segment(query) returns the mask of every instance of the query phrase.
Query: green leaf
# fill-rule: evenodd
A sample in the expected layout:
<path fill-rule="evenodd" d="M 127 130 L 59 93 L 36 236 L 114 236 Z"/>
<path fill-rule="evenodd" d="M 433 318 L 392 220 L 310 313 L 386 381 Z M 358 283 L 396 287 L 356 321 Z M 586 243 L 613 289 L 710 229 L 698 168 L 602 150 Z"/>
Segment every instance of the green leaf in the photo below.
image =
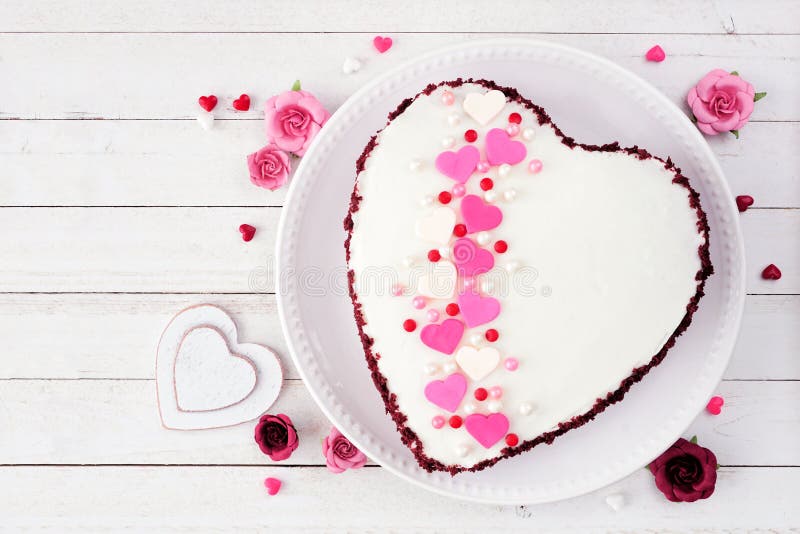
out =
<path fill-rule="evenodd" d="M 292 86 L 291 89 L 293 91 L 300 91 L 301 89 L 301 84 L 300 80 L 296 80 Z"/>
<path fill-rule="evenodd" d="M 736 70 L 732 71 L 729 73 L 732 75 L 740 76 L 739 75 L 738 71 L 734 71 Z"/>
<path fill-rule="evenodd" d="M 696 435 L 694 435 L 689 441 L 694 444 L 697 444 L 698 440 Z"/>
<path fill-rule="evenodd" d="M 756 102 L 763 98 L 767 95 L 767 92 L 758 92 L 754 94 L 754 102 Z"/>
<path fill-rule="evenodd" d="M 731 130 L 730 133 L 731 133 L 737 138 L 735 139 L 739 139 L 739 131 L 737 130 Z"/>
<path fill-rule="evenodd" d="M 693 123 L 697 123 L 697 119 L 693 114 L 690 118 L 691 122 Z"/>
<path fill-rule="evenodd" d="M 714 469 L 719 470 L 720 466 L 719 464 L 716 464 L 716 468 Z"/>

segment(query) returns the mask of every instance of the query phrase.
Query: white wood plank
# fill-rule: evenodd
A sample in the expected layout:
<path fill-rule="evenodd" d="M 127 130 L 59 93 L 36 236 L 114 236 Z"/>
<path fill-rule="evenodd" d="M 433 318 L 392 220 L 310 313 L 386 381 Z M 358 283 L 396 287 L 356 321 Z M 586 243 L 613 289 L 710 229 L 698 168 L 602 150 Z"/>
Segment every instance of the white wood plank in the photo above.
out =
<path fill-rule="evenodd" d="M 259 34 L 0 34 L 0 49 L 15 52 L 4 54 L 0 76 L 15 83 L 5 85 L 0 118 L 46 119 L 51 118 L 195 118 L 198 112 L 197 97 L 211 92 L 222 98 L 214 113 L 221 118 L 261 117 L 263 102 L 271 95 L 287 89 L 297 77 L 333 110 L 366 81 L 423 52 L 481 37 L 475 34 L 420 34 L 397 37 L 397 43 L 387 54 L 377 54 L 372 48 L 370 34 L 338 34 L 263 35 Z M 535 37 L 578 47 L 605 56 L 645 78 L 683 107 L 686 93 L 709 69 L 720 68 L 737 71 L 769 95 L 754 108 L 753 120 L 800 120 L 800 35 L 743 36 L 683 35 L 545 35 Z M 661 64 L 646 62 L 643 53 L 658 41 L 666 50 L 669 58 Z M 346 56 L 361 56 L 366 64 L 356 75 L 344 75 L 340 67 Z M 234 112 L 230 102 L 244 91 L 252 96 L 253 107 L 248 113 Z"/>
<path fill-rule="evenodd" d="M 245 155 L 264 144 L 263 126 L 260 120 L 221 121 L 208 133 L 191 121 L 0 121 L 0 156 L 3 162 L 1 206 L 71 206 L 82 205 L 109 206 L 281 206 L 285 197 L 285 188 L 274 192 L 255 187 L 249 182 Z M 738 142 L 732 135 L 708 139 L 721 162 L 734 194 L 748 194 L 755 197 L 755 207 L 800 207 L 800 150 L 800 123 L 750 123 Z"/>
<path fill-rule="evenodd" d="M 590 494 L 558 503 L 522 507 L 481 505 L 453 500 L 421 490 L 377 467 L 333 476 L 324 468 L 224 467 L 30 467 L 0 468 L 0 512 L 4 527 L 87 531 L 118 531 L 123 529 L 170 531 L 219 530 L 286 532 L 310 531 L 315 532 L 586 532 L 635 531 L 654 533 L 683 531 L 702 532 L 795 532 L 800 520 L 794 489 L 800 485 L 800 468 L 720 468 L 715 493 L 709 499 L 689 504 L 669 503 L 655 487 L 651 473 L 641 470 L 624 480 Z M 284 481 L 279 495 L 267 496 L 261 481 L 271 475 Z M 605 497 L 614 494 L 622 494 L 627 502 L 617 513 L 605 504 Z"/>
<path fill-rule="evenodd" d="M 269 344 L 281 355 L 286 377 L 299 378 L 288 353 L 278 320 L 274 295 L 140 294 L 0 294 L 0 337 L 4 344 L 0 378 L 62 378 L 108 378 L 153 379 L 155 346 L 163 328 L 176 312 L 188 306 L 205 302 L 217 304 L 227 310 L 238 324 L 241 340 Z M 800 323 L 800 295 L 758 295 L 747 297 L 740 338 L 725 376 L 729 379 L 800 379 L 800 331 L 795 326 Z"/>
<path fill-rule="evenodd" d="M 187 432 L 166 430 L 161 427 L 157 413 L 154 382 L 149 380 L 0 380 L 0 427 L 15 430 L 0 434 L 0 463 L 15 464 L 236 464 L 259 465 L 271 462 L 258 449 L 252 438 L 253 422 L 226 429 Z M 722 465 L 800 465 L 800 382 L 725 381 L 717 390 L 726 400 L 722 413 L 715 417 L 702 411 L 686 433 L 687 438 L 695 434 L 717 454 Z M 288 381 L 271 413 L 289 413 L 300 432 L 301 446 L 291 458 L 290 464 L 324 465 L 319 443 L 331 426 L 315 404 L 300 381 Z M 374 402 L 381 403 L 378 394 L 374 391 Z"/>
<path fill-rule="evenodd" d="M 378 0 L 306 1 L 300 9 L 294 1 L 271 1 L 268 6 L 254 0 L 238 0 L 226 2 L 224 8 L 211 0 L 196 0 L 188 4 L 146 0 L 132 4 L 121 1 L 85 0 L 67 5 L 55 0 L 37 0 L 19 3 L 8 1 L 0 3 L 0 32 L 92 32 L 170 31 L 193 32 L 324 32 L 332 30 L 352 32 L 429 32 L 433 31 L 643 33 L 762 33 L 797 32 L 798 5 L 790 0 L 774 1 L 766 5 L 744 0 L 730 0 L 722 2 L 694 2 L 690 0 L 672 0 L 655 3 L 605 2 L 600 9 L 592 0 L 574 0 L 568 3 L 550 0 L 504 2 L 503 9 L 487 9 L 486 4 L 475 0 L 446 0 L 432 4 L 423 0 L 406 1 L 400 10 L 393 4 Z"/>
<path fill-rule="evenodd" d="M 248 292 L 270 292 L 274 286 L 274 273 L 270 270 L 279 210 L 274 208 L 2 208 L 0 214 L 0 250 L 8 252 L 0 265 L 0 292 Z M 750 210 L 742 215 L 748 269 L 748 293 L 800 294 L 800 209 L 775 210 Z M 780 281 L 764 281 L 759 272 L 769 263 L 778 264 L 784 276 Z M 245 221 L 260 228 L 253 241 L 244 244 L 238 233 L 238 226 Z"/>

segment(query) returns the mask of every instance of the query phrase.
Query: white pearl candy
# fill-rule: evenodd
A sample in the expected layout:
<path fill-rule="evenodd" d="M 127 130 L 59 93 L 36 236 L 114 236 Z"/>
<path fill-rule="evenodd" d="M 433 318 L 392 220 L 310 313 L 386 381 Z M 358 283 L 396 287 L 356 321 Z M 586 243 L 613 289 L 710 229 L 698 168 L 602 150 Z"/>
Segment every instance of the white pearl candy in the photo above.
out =
<path fill-rule="evenodd" d="M 504 163 L 499 166 L 498 170 L 498 174 L 500 177 L 504 177 L 508 175 L 510 173 L 511 169 L 511 165 Z"/>
<path fill-rule="evenodd" d="M 360 70 L 362 66 L 361 61 L 354 57 L 346 57 L 344 61 L 342 66 L 342 70 L 344 74 L 352 74 Z"/>
<path fill-rule="evenodd" d="M 497 413 L 501 411 L 503 407 L 502 402 L 498 400 L 493 400 L 489 402 L 487 406 L 489 411 L 493 413 Z"/>
<path fill-rule="evenodd" d="M 456 113 L 452 113 L 448 115 L 447 120 L 449 125 L 451 126 L 455 126 L 459 124 L 461 119 L 460 114 Z"/>
<path fill-rule="evenodd" d="M 616 512 L 620 510 L 624 506 L 626 502 L 625 496 L 622 494 L 616 493 L 618 494 L 612 494 L 607 496 L 605 500 L 606 504 L 613 510 Z"/>
<path fill-rule="evenodd" d="M 477 408 L 474 404 L 470 403 L 466 403 L 463 407 L 464 412 L 468 414 L 471 414 L 475 412 Z"/>
<path fill-rule="evenodd" d="M 480 334 L 472 334 L 470 337 L 470 342 L 471 344 L 476 346 L 481 344 L 484 340 L 484 336 Z"/>
<path fill-rule="evenodd" d="M 450 255 L 450 247 L 446 246 L 443 246 L 438 249 L 440 256 L 444 259 L 449 259 Z"/>
<path fill-rule="evenodd" d="M 514 273 L 515 272 L 519 269 L 521 265 L 519 261 L 514 260 L 510 260 L 505 266 L 506 271 L 510 273 Z"/>
<path fill-rule="evenodd" d="M 429 363 L 425 365 L 423 369 L 425 374 L 429 376 L 436 374 L 439 370 L 439 368 L 438 364 L 434 363 Z"/>
<path fill-rule="evenodd" d="M 415 172 L 421 169 L 422 165 L 422 161 L 419 159 L 412 159 L 409 164 L 409 168 L 410 170 Z"/>
<path fill-rule="evenodd" d="M 494 284 L 491 280 L 487 279 L 481 281 L 481 291 L 484 293 L 491 293 L 494 289 Z"/>
<path fill-rule="evenodd" d="M 404 266 L 407 267 L 411 267 L 415 262 L 414 258 L 410 256 L 406 256 L 402 261 Z"/>
<path fill-rule="evenodd" d="M 529 141 L 534 138 L 535 132 L 532 128 L 524 128 L 522 132 L 522 138 L 527 141 Z"/>
<path fill-rule="evenodd" d="M 479 244 L 481 245 L 485 245 L 489 242 L 490 238 L 490 234 L 489 233 L 485 231 L 481 231 L 476 235 L 476 239 Z"/>
<path fill-rule="evenodd" d="M 497 199 L 497 192 L 493 190 L 489 190 L 484 192 L 484 199 L 489 203 L 494 203 Z"/>
<path fill-rule="evenodd" d="M 519 411 L 521 415 L 526 415 L 524 416 L 530 415 L 533 411 L 533 405 L 527 402 L 523 402 L 519 407 Z"/>
<path fill-rule="evenodd" d="M 455 144 L 455 138 L 451 136 L 446 136 L 441 140 L 442 147 L 447 148 L 452 148 Z"/>
<path fill-rule="evenodd" d="M 455 450 L 456 454 L 460 457 L 465 457 L 469 454 L 470 450 L 469 446 L 465 444 L 459 444 L 456 448 Z"/>
<path fill-rule="evenodd" d="M 428 196 L 423 197 L 420 202 L 422 206 L 429 206 L 433 204 L 434 202 L 434 197 L 430 195 L 426 195 Z"/>
<path fill-rule="evenodd" d="M 503 192 L 503 197 L 505 201 L 509 202 L 513 201 L 516 197 L 517 193 L 515 189 L 511 189 Z"/>
<path fill-rule="evenodd" d="M 453 361 L 446 361 L 442 366 L 443 371 L 448 374 L 455 372 L 458 368 L 457 364 Z"/>
<path fill-rule="evenodd" d="M 197 121 L 205 131 L 209 130 L 213 127 L 214 123 L 214 117 L 212 113 L 208 112 L 204 112 L 197 116 Z"/>

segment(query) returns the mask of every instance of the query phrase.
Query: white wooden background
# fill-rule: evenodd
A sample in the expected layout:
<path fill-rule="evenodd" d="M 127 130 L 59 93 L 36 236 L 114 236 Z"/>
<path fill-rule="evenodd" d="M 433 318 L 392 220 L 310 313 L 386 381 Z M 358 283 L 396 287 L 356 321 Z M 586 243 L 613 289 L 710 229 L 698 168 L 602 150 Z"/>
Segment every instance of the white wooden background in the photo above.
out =
<path fill-rule="evenodd" d="M 795 0 L 662 0 L 658 2 L 514 1 L 492 9 L 489 2 L 468 0 L 381 2 L 370 0 L 288 2 L 228 1 L 0 0 L 0 341 L 0 528 L 99 529 L 199 529 L 487 531 L 496 530 L 629 530 L 800 529 L 800 137 L 800 4 Z M 559 504 L 506 508 L 462 503 L 419 491 L 376 466 L 338 476 L 326 472 L 319 445 L 329 426 L 292 370 L 278 326 L 272 284 L 249 277 L 270 260 L 283 191 L 272 193 L 249 185 L 244 156 L 263 144 L 262 111 L 263 100 L 299 79 L 332 110 L 366 81 L 422 51 L 484 35 L 524 35 L 575 46 L 602 54 L 646 78 L 677 102 L 706 71 L 716 67 L 738 71 L 769 96 L 758 104 L 739 141 L 727 135 L 708 140 L 725 169 L 734 194 L 752 194 L 756 205 L 742 216 L 748 263 L 748 294 L 740 341 L 718 392 L 727 400 L 721 416 L 699 415 L 689 432 L 715 451 L 721 463 L 716 493 L 710 500 L 688 505 L 667 503 L 644 470 L 609 488 Z M 155 410 L 154 344 L 169 317 L 186 305 L 213 302 L 233 312 L 245 340 L 271 343 L 282 353 L 290 377 L 274 411 L 286 411 L 298 424 L 303 444 L 286 464 L 273 465 L 252 444 L 252 424 L 217 431 L 175 432 L 162 429 Z M 216 128 L 206 133 L 194 122 L 199 94 L 219 95 Z M 370 46 L 374 34 L 392 35 L 395 47 L 380 56 Z M 668 52 L 663 64 L 646 63 L 641 56 L 656 42 Z M 773 261 L 785 274 L 778 283 L 760 280 L 760 270 Z M 361 57 L 364 68 L 350 77 L 340 71 L 345 56 Z M 266 475 L 283 479 L 280 495 L 269 498 L 261 485 Z M 244 91 L 254 102 L 248 113 L 233 112 L 230 101 Z M 252 243 L 242 243 L 236 228 L 247 221 L 260 229 Z M 628 503 L 616 513 L 603 500 L 610 494 L 623 493 Z"/>

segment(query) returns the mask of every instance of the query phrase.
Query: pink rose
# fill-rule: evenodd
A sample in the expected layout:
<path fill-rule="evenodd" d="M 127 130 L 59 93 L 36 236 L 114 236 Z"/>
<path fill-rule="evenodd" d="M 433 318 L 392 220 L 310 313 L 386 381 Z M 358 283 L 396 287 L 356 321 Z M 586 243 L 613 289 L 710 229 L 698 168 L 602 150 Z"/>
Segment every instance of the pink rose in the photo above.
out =
<path fill-rule="evenodd" d="M 739 76 L 720 69 L 710 71 L 687 95 L 687 101 L 697 121 L 697 127 L 704 133 L 710 135 L 716 135 L 721 132 L 737 131 L 747 123 L 754 107 L 755 92 L 753 86 Z"/>
<path fill-rule="evenodd" d="M 247 161 L 251 180 L 255 185 L 273 190 L 277 189 L 286 183 L 291 170 L 291 166 L 288 154 L 274 145 L 267 145 L 256 152 L 247 156 Z"/>
<path fill-rule="evenodd" d="M 302 90 L 290 90 L 270 98 L 265 104 L 265 120 L 267 139 L 281 149 L 299 156 L 303 155 L 313 139 L 330 116 L 319 101 L 310 93 Z"/>
<path fill-rule="evenodd" d="M 356 469 L 362 467 L 367 462 L 367 457 L 334 427 L 332 427 L 329 435 L 324 439 L 322 447 L 323 453 L 326 458 L 326 463 L 329 470 L 334 473 L 341 473 L 348 469 Z"/>
<path fill-rule="evenodd" d="M 299 445 L 299 439 L 295 428 L 289 416 L 282 414 L 273 415 L 269 414 L 265 414 L 260 419 L 255 429 L 255 440 L 263 453 L 267 455 L 274 461 L 279 461 L 284 460 L 290 457 L 293 451 L 297 449 Z"/>
<path fill-rule="evenodd" d="M 676 502 L 693 502 L 699 499 L 705 499 L 712 495 L 715 488 L 716 479 L 717 459 L 712 451 L 681 438 L 650 464 L 649 469 L 654 474 L 656 485 L 669 501 Z"/>

